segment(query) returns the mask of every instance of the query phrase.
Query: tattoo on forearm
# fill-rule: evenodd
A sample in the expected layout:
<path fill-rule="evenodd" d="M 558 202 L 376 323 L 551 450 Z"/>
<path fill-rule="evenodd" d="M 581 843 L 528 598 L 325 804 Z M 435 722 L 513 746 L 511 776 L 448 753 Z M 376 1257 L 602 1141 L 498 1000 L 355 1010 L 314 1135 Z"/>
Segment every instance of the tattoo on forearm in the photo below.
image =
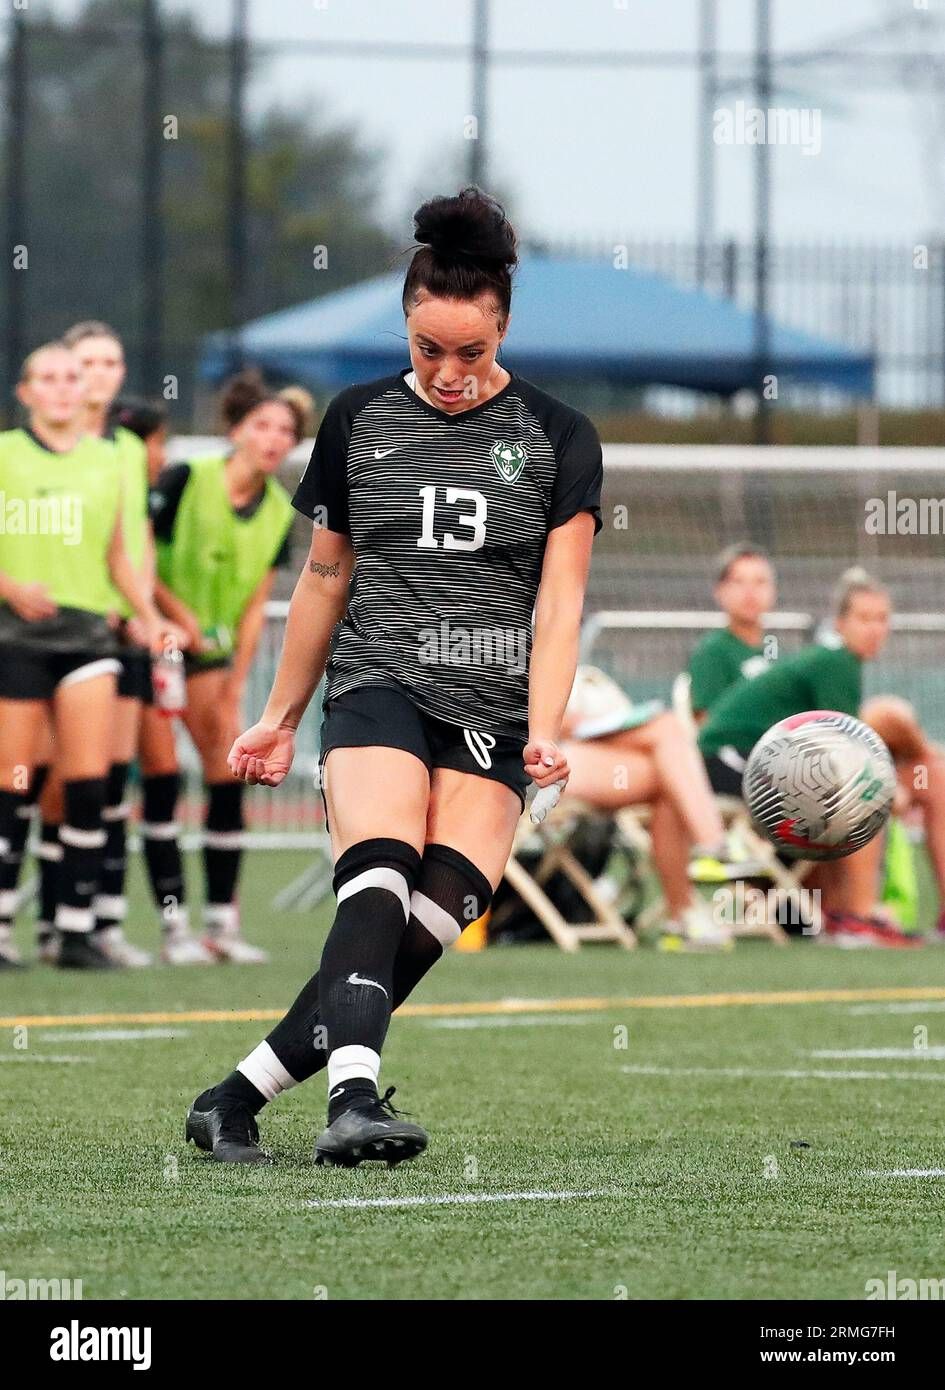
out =
<path fill-rule="evenodd" d="M 323 564 L 309 559 L 308 567 L 311 573 L 327 578 L 331 578 L 338 577 L 340 570 L 340 562 L 337 561 L 330 565 Z"/>

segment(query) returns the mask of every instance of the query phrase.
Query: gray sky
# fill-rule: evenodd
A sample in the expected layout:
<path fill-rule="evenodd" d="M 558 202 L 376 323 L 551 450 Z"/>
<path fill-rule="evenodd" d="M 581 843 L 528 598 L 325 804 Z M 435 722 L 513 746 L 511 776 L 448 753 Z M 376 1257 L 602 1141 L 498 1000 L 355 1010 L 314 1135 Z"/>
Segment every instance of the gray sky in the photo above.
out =
<path fill-rule="evenodd" d="M 606 70 L 502 68 L 491 76 L 488 131 L 489 165 L 496 184 L 511 196 L 521 231 L 550 238 L 611 240 L 648 234 L 691 237 L 695 229 L 696 75 L 684 70 Z M 936 100 L 917 73 L 873 86 L 876 69 L 813 67 L 776 104 L 820 110 L 822 149 L 813 156 L 791 145 L 773 149 L 774 232 L 783 238 L 921 240 L 940 230 L 945 188 L 945 93 Z M 410 233 L 406 215 L 421 197 L 442 190 L 444 171 L 466 148 L 461 129 L 471 107 L 468 65 L 295 54 L 289 47 L 253 85 L 253 108 L 276 102 L 295 108 L 317 98 L 331 120 L 352 123 L 383 153 L 381 203 L 395 233 Z M 492 0 L 491 44 L 500 49 L 691 50 L 696 42 L 698 0 Z M 325 38 L 465 43 L 471 31 L 471 4 L 464 0 L 249 0 L 253 36 L 290 43 Z M 773 0 L 775 51 L 806 49 L 893 19 L 924 20 L 911 0 Z M 717 148 L 717 227 L 720 234 L 747 235 L 751 229 L 751 146 Z M 721 50 L 749 53 L 753 39 L 754 0 L 719 0 Z M 232 0 L 165 0 L 168 9 L 191 9 L 209 32 L 224 32 Z M 914 33 L 858 45 L 863 51 L 943 52 L 941 26 L 929 37 Z M 932 24 L 945 25 L 945 0 L 927 0 Z M 722 98 L 725 105 L 753 97 L 748 84 Z M 70 13 L 77 0 L 57 0 L 55 8 Z"/>

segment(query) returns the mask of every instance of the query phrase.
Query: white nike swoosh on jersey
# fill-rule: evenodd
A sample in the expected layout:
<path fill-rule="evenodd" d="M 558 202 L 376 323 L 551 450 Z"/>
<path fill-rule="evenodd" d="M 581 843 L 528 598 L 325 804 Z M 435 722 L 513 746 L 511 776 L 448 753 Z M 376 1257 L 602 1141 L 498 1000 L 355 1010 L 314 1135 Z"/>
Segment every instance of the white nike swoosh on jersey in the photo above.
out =
<path fill-rule="evenodd" d="M 374 459 L 381 459 L 396 451 L 401 446 L 394 446 L 394 447 L 381 450 L 376 448 L 374 452 Z"/>
<path fill-rule="evenodd" d="M 378 989 L 385 994 L 385 997 L 389 997 L 386 990 L 379 983 L 372 980 L 360 977 L 355 971 L 347 979 L 348 984 L 349 983 L 371 986 Z"/>

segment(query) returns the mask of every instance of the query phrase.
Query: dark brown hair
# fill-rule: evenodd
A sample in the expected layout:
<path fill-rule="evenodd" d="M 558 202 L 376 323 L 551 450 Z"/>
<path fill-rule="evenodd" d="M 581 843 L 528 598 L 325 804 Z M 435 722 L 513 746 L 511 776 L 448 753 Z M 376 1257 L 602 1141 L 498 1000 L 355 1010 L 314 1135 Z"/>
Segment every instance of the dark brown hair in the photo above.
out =
<path fill-rule="evenodd" d="M 286 406 L 293 419 L 296 437 L 299 442 L 305 437 L 308 422 L 306 408 L 291 387 L 282 392 L 269 388 L 259 370 L 249 369 L 234 377 L 224 385 L 220 404 L 221 418 L 227 431 L 233 429 L 250 413 L 261 405 L 276 402 Z"/>
<path fill-rule="evenodd" d="M 466 186 L 457 195 L 436 197 L 422 204 L 414 214 L 416 249 L 406 274 L 402 299 L 405 314 L 410 314 L 418 290 L 424 289 L 436 297 L 469 300 L 489 291 L 498 299 L 500 318 L 506 321 L 510 310 L 513 272 L 518 260 L 516 235 L 501 205 L 493 198 L 475 186 Z"/>

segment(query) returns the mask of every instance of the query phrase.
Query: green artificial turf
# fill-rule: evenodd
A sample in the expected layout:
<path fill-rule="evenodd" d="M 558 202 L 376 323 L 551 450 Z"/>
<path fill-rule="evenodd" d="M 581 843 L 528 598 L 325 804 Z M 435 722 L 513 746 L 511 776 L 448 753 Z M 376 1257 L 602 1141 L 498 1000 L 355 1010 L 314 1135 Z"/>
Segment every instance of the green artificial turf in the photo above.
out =
<path fill-rule="evenodd" d="M 750 940 L 728 955 L 678 955 L 592 946 L 569 958 L 550 946 L 509 947 L 444 959 L 415 995 L 419 1003 L 579 999 L 570 1009 L 395 1018 L 381 1076 L 432 1136 L 427 1155 L 392 1172 L 372 1164 L 342 1172 L 311 1166 L 312 1142 L 324 1119 L 325 1079 L 319 1076 L 262 1113 L 263 1141 L 279 1162 L 271 1168 L 227 1168 L 208 1162 L 183 1143 L 183 1115 L 194 1094 L 229 1070 L 272 1025 L 258 1022 L 67 1023 L 0 1030 L 0 1269 L 10 1278 L 81 1278 L 86 1299 L 357 1298 L 862 1298 L 870 1278 L 945 1276 L 945 1179 L 866 1177 L 867 1170 L 945 1167 L 945 999 L 890 1009 L 860 1002 L 589 1009 L 587 1000 L 788 990 L 911 988 L 932 991 L 945 987 L 945 950 L 848 952 L 800 941 L 785 949 Z M 160 969 L 102 977 L 69 976 L 43 967 L 0 975 L 0 1015 L 19 1016 L 284 1009 L 314 965 L 327 922 L 326 912 L 273 914 L 270 899 L 305 863 L 304 855 L 251 855 L 242 889 L 247 936 L 273 951 L 270 966 Z M 370 1208 L 307 1206 L 314 1200 L 540 1193 L 586 1196 Z M 147 945 L 156 937 L 136 863 L 130 937 Z M 815 1050 L 902 1049 L 899 1058 L 815 1059 Z M 139 1041 L 91 1040 L 96 1030 L 133 1027 L 153 1032 Z M 823 1076 L 778 1076 L 778 1071 L 823 1072 Z"/>

